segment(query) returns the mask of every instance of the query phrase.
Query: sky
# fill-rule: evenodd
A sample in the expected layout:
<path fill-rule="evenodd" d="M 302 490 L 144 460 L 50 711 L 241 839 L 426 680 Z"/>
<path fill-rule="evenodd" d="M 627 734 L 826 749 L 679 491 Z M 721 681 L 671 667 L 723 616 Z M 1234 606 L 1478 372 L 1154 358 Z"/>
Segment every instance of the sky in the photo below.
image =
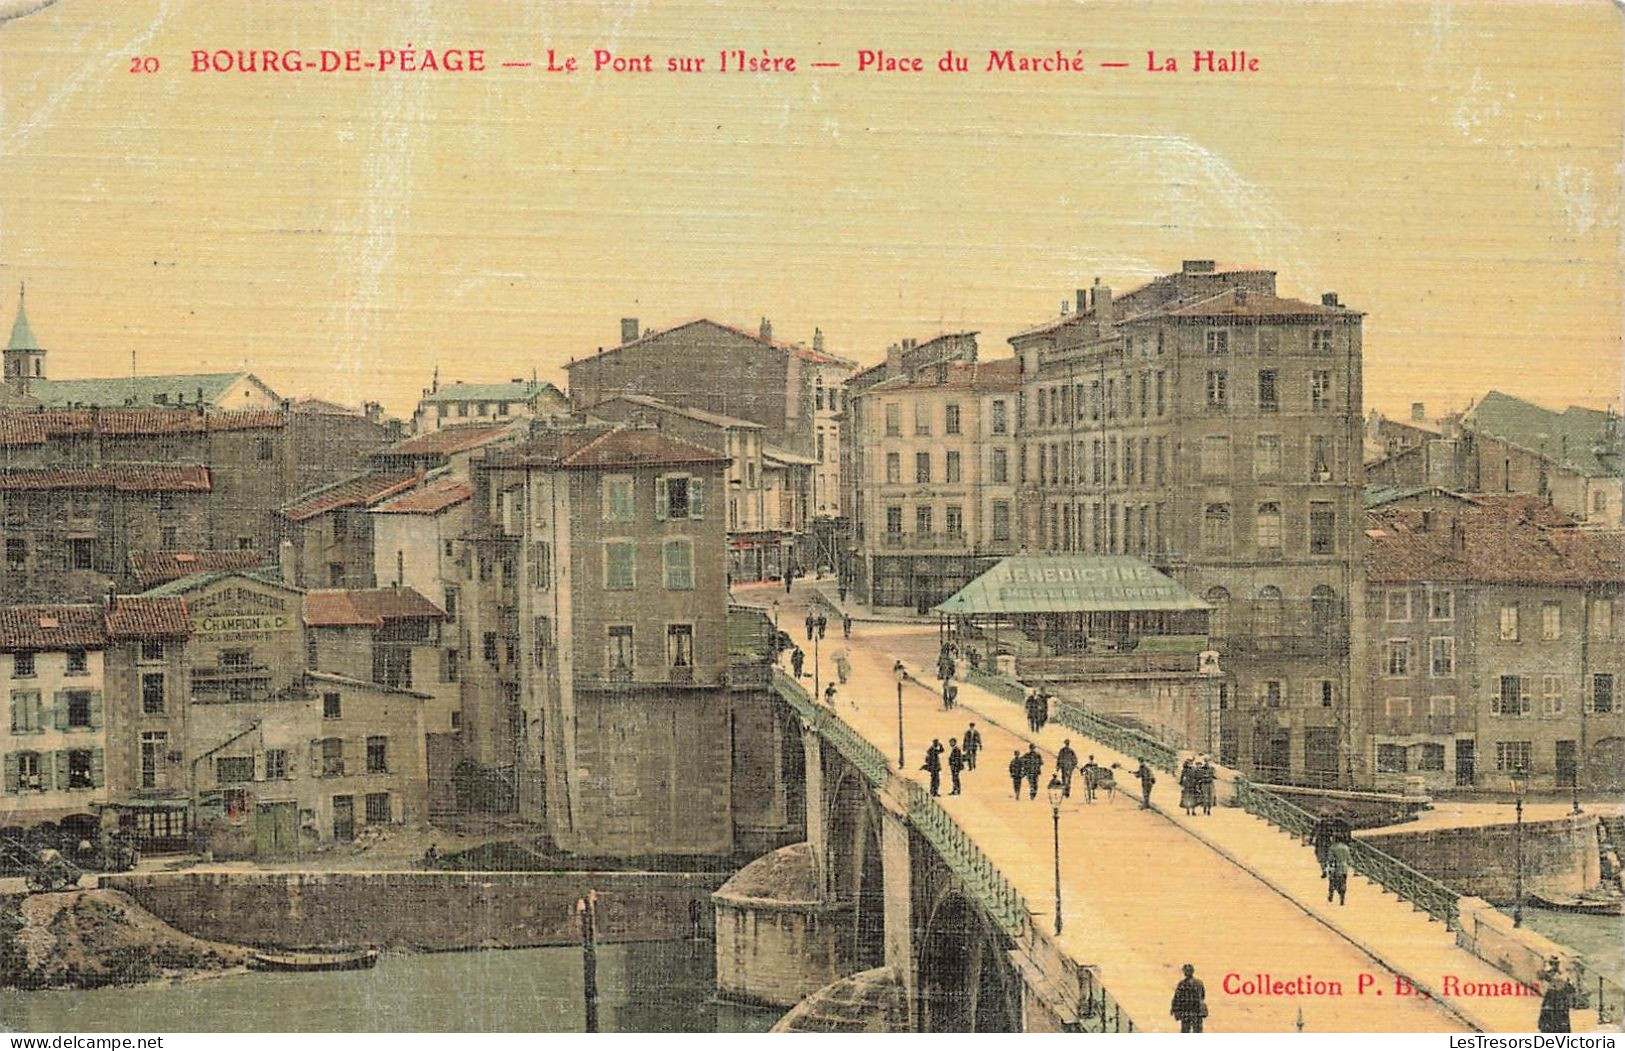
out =
<path fill-rule="evenodd" d="M 152 373 L 250 369 L 279 391 L 409 412 L 429 378 L 489 381 L 536 374 L 563 385 L 563 363 L 617 342 L 623 315 L 655 329 L 703 315 L 754 329 L 765 315 L 781 340 L 808 340 L 821 327 L 830 349 L 866 364 L 901 338 L 976 329 L 986 358 L 1004 355 L 1008 335 L 1046 318 L 1096 277 L 1122 292 L 1193 257 L 1276 269 L 1283 293 L 1316 300 L 1326 290 L 1365 313 L 1366 406 L 1401 415 L 1417 400 L 1437 415 L 1496 388 L 1549 404 L 1619 405 L 1622 322 L 1621 229 L 1622 37 L 1620 8 L 1608 3 L 1008 3 L 531 3 L 518 0 L 119 0 L 0 0 L 0 335 L 9 330 L 18 282 L 27 281 L 28 314 L 56 377 Z M 485 48 L 486 73 L 193 74 L 193 49 L 362 50 Z M 547 74 L 547 49 L 591 63 L 595 47 L 630 56 L 707 56 L 702 74 Z M 969 74 L 859 72 L 860 48 L 935 61 L 949 48 L 969 60 Z M 1083 73 L 985 73 L 989 50 L 1084 58 Z M 795 74 L 714 73 L 718 51 L 797 57 Z M 1256 57 L 1256 73 L 1190 73 L 1193 50 Z M 1147 73 L 1147 50 L 1180 61 L 1179 73 Z"/>

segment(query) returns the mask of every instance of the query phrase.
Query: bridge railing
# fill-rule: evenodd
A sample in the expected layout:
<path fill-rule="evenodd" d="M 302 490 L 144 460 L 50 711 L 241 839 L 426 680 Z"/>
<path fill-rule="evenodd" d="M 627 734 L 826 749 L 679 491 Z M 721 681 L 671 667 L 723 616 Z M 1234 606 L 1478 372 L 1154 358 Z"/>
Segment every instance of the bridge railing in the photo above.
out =
<path fill-rule="evenodd" d="M 1447 929 L 1458 930 L 1460 926 L 1459 894 L 1448 886 L 1411 867 L 1362 840 L 1352 839 L 1350 843 L 1352 865 L 1355 870 L 1433 918 L 1446 924 Z M 1236 802 L 1246 811 L 1305 841 L 1310 840 L 1317 818 L 1312 813 L 1238 775 L 1234 781 Z"/>
<path fill-rule="evenodd" d="M 1082 1000 L 1079 1013 L 1082 1031 L 1092 1033 L 1131 1033 L 1137 1031 L 1132 1019 L 1102 985 L 1092 968 L 1082 973 Z"/>
<path fill-rule="evenodd" d="M 935 847 L 941 857 L 983 909 L 1013 938 L 1023 934 L 1029 921 L 1029 914 L 1025 901 L 976 843 L 927 791 L 912 780 L 900 779 L 907 804 L 910 823 Z"/>
<path fill-rule="evenodd" d="M 1084 734 L 1129 756 L 1143 759 L 1151 765 L 1170 772 L 1175 769 L 1179 754 L 1176 749 L 1147 735 L 1104 719 L 1076 703 L 1064 701 L 1058 704 L 1054 717 L 1055 721 L 1079 733 Z"/>
<path fill-rule="evenodd" d="M 1021 682 L 1010 679 L 998 673 L 966 666 L 963 670 L 962 678 L 966 683 L 976 686 L 1004 699 L 1016 703 L 1021 703 L 1025 697 L 1025 687 Z"/>
<path fill-rule="evenodd" d="M 881 752 L 826 707 L 814 701 L 803 687 L 781 669 L 773 668 L 773 682 L 776 690 L 807 724 L 822 738 L 833 743 L 839 753 L 877 787 L 884 786 L 890 773 L 886 758 Z"/>

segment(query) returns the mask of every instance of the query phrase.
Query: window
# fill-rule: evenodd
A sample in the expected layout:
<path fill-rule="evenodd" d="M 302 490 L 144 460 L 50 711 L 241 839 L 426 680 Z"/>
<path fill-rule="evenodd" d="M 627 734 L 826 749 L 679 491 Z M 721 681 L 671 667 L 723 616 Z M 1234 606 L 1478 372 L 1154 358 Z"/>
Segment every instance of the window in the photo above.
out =
<path fill-rule="evenodd" d="M 288 752 L 284 749 L 268 749 L 265 753 L 265 780 L 282 780 L 288 778 Z"/>
<path fill-rule="evenodd" d="M 66 674 L 70 676 L 81 676 L 88 673 L 88 657 L 86 651 L 74 649 L 66 652 Z"/>
<path fill-rule="evenodd" d="M 66 728 L 72 730 L 92 729 L 96 727 L 99 704 L 99 698 L 90 690 L 71 690 L 62 695 L 65 710 Z"/>
<path fill-rule="evenodd" d="M 820 429 L 817 435 L 817 458 L 819 462 L 827 462 L 826 451 L 826 436 L 824 431 Z"/>
<path fill-rule="evenodd" d="M 1504 641 L 1517 641 L 1519 637 L 1519 607 L 1515 604 L 1508 604 L 1501 607 L 1499 615 L 1499 631 L 1500 639 Z"/>
<path fill-rule="evenodd" d="M 44 768 L 39 753 L 26 751 L 17 753 L 17 779 L 14 790 L 23 791 L 45 791 L 47 786 Z M 14 786 L 7 785 L 9 790 Z"/>
<path fill-rule="evenodd" d="M 341 695 L 336 692 L 325 692 L 323 696 L 323 709 L 322 713 L 324 719 L 338 719 L 342 717 L 342 702 Z"/>
<path fill-rule="evenodd" d="M 635 514 L 634 479 L 628 476 L 606 476 L 603 481 L 603 516 L 606 521 L 621 522 L 633 521 Z"/>
<path fill-rule="evenodd" d="M 1206 375 L 1206 405 L 1209 412 L 1222 412 L 1227 410 L 1227 373 L 1222 370 L 1209 370 Z"/>
<path fill-rule="evenodd" d="M 6 559 L 8 568 L 14 571 L 21 570 L 25 565 L 27 557 L 27 540 L 15 537 L 6 539 Z"/>
<path fill-rule="evenodd" d="M 1327 329 L 1316 329 L 1311 332 L 1311 352 L 1318 354 L 1330 354 L 1332 350 L 1332 331 Z"/>
<path fill-rule="evenodd" d="M 996 400 L 991 403 L 991 418 L 990 429 L 992 434 L 1008 434 L 1008 416 L 1007 403 L 1002 400 Z"/>
<path fill-rule="evenodd" d="M 68 541 L 69 549 L 69 560 L 70 568 L 82 570 L 94 568 L 94 538 L 72 538 Z"/>
<path fill-rule="evenodd" d="M 250 782 L 254 780 L 254 761 L 251 755 L 241 757 L 218 757 L 216 764 L 216 781 L 221 784 Z"/>
<path fill-rule="evenodd" d="M 950 404 L 945 407 L 945 433 L 949 435 L 959 435 L 961 431 L 961 410 L 959 404 Z"/>
<path fill-rule="evenodd" d="M 1613 635 L 1613 602 L 1605 597 L 1591 600 L 1589 608 L 1589 629 L 1591 637 L 1597 639 L 1611 639 Z"/>
<path fill-rule="evenodd" d="M 992 538 L 996 541 L 1008 541 L 1010 537 L 1010 506 L 1007 501 L 997 500 L 992 502 Z"/>
<path fill-rule="evenodd" d="M 165 644 L 160 640 L 145 640 L 140 643 L 138 661 L 142 663 L 159 663 L 165 659 Z"/>
<path fill-rule="evenodd" d="M 630 541 L 606 541 L 604 545 L 605 561 L 605 589 L 610 590 L 634 590 L 636 585 L 635 562 L 636 544 Z"/>
<path fill-rule="evenodd" d="M 917 535 L 926 536 L 933 532 L 933 509 L 928 506 L 916 507 L 916 522 L 915 531 Z"/>
<path fill-rule="evenodd" d="M 482 657 L 488 663 L 494 665 L 499 663 L 497 632 L 487 631 L 482 634 Z"/>
<path fill-rule="evenodd" d="M 902 508 L 898 506 L 888 506 L 886 510 L 886 532 L 891 535 L 898 535 L 902 533 Z"/>
<path fill-rule="evenodd" d="M 1221 329 L 1208 329 L 1205 334 L 1205 347 L 1207 355 L 1219 355 L 1228 353 L 1229 347 L 1229 331 Z"/>
<path fill-rule="evenodd" d="M 149 715 L 163 714 L 166 707 L 166 677 L 164 673 L 159 672 L 141 674 L 142 713 Z"/>
<path fill-rule="evenodd" d="M 1455 660 L 1454 637 L 1434 637 L 1429 640 L 1430 668 L 1430 675 L 1435 678 L 1444 678 L 1453 677 L 1455 673 Z"/>
<path fill-rule="evenodd" d="M 1008 483 L 1008 460 L 1007 451 L 1002 448 L 992 449 L 990 469 L 992 483 Z"/>
<path fill-rule="evenodd" d="M 1453 592 L 1448 590 L 1429 590 L 1429 620 L 1452 620 L 1454 615 Z"/>
<path fill-rule="evenodd" d="M 1310 502 L 1309 507 L 1309 553 L 1314 554 L 1333 554 L 1336 550 L 1336 519 L 1334 505 L 1329 502 Z"/>
<path fill-rule="evenodd" d="M 900 407 L 898 403 L 887 403 L 884 408 L 885 432 L 886 436 L 900 436 Z"/>
<path fill-rule="evenodd" d="M 366 768 L 368 773 L 388 773 L 388 738 L 384 736 L 369 736 L 366 740 Z"/>
<path fill-rule="evenodd" d="M 667 590 L 688 590 L 694 588 L 692 542 L 686 539 L 668 539 L 662 546 L 662 560 L 665 586 Z"/>
<path fill-rule="evenodd" d="M 1445 760 L 1445 745 L 1434 743 L 1425 743 L 1420 746 L 1416 769 L 1420 771 L 1443 771 Z"/>
<path fill-rule="evenodd" d="M 1406 622 L 1410 621 L 1411 607 L 1409 590 L 1390 590 L 1385 594 L 1386 610 L 1386 620 L 1391 623 Z"/>
<path fill-rule="evenodd" d="M 1408 639 L 1388 640 L 1386 647 L 1385 670 L 1386 676 L 1396 678 L 1409 676 L 1410 650 L 1410 643 Z"/>
<path fill-rule="evenodd" d="M 1403 746 L 1391 744 L 1377 744 L 1377 768 L 1379 773 L 1396 773 L 1401 774 L 1407 772 L 1407 752 Z"/>
<path fill-rule="evenodd" d="M 1541 613 L 1542 639 L 1546 641 L 1558 640 L 1561 636 L 1561 605 L 1557 602 L 1544 602 L 1542 606 Z"/>
<path fill-rule="evenodd" d="M 321 775 L 326 777 L 343 776 L 344 772 L 343 740 L 338 738 L 327 738 L 320 742 L 319 750 Z"/>
<path fill-rule="evenodd" d="M 373 650 L 372 673 L 372 682 L 398 688 L 410 688 L 412 684 L 412 664 L 410 647 L 397 645 L 375 644 Z"/>
<path fill-rule="evenodd" d="M 1562 686 L 1562 677 L 1558 675 L 1543 675 L 1542 680 L 1542 710 L 1544 715 L 1553 716 L 1562 714 L 1563 709 Z"/>
<path fill-rule="evenodd" d="M 1203 437 L 1200 461 L 1203 478 L 1222 479 L 1228 477 L 1230 454 L 1230 437 L 1210 435 Z"/>
<path fill-rule="evenodd" d="M 889 484 L 900 484 L 900 454 L 895 452 L 887 452 L 885 463 L 885 481 Z"/>
<path fill-rule="evenodd" d="M 553 636 L 551 618 L 544 616 L 536 616 L 534 620 L 533 632 L 534 640 L 534 659 L 537 667 L 545 667 L 546 657 L 553 647 Z"/>
<path fill-rule="evenodd" d="M 168 754 L 168 734 L 162 731 L 152 732 L 142 732 L 140 737 L 139 772 L 140 787 L 149 789 L 159 787 L 160 772 Z"/>
<path fill-rule="evenodd" d="M 927 484 L 931 482 L 931 473 L 930 454 L 926 452 L 917 452 L 915 456 L 915 471 L 916 483 Z"/>
<path fill-rule="evenodd" d="M 441 653 L 441 681 L 448 683 L 460 681 L 460 651 L 455 648 L 446 648 Z"/>
<path fill-rule="evenodd" d="M 1496 770 L 1504 772 L 1518 774 L 1527 774 L 1531 766 L 1532 743 L 1528 741 L 1497 741 L 1496 746 Z"/>
<path fill-rule="evenodd" d="M 1332 373 L 1328 370 L 1313 370 L 1310 374 L 1311 411 L 1325 411 L 1332 408 Z"/>
<path fill-rule="evenodd" d="M 13 654 L 13 676 L 17 678 L 33 677 L 36 673 L 35 668 L 35 661 L 36 655 L 32 652 L 21 651 Z"/>
<path fill-rule="evenodd" d="M 656 479 L 656 519 L 700 519 L 703 515 L 703 479 L 680 475 Z"/>
<path fill-rule="evenodd" d="M 961 452 L 949 450 L 945 456 L 945 483 L 956 483 L 961 481 Z"/>
<path fill-rule="evenodd" d="M 1324 708 L 1330 708 L 1334 706 L 1335 698 L 1335 684 L 1330 680 L 1319 680 L 1318 685 L 1318 691 L 1320 706 Z"/>
<path fill-rule="evenodd" d="M 1522 677 L 1514 675 L 1501 675 L 1499 679 L 1499 686 L 1497 694 L 1492 700 L 1492 714 L 1507 716 L 1517 716 L 1525 714 L 1529 711 L 1529 699 L 1525 691 Z"/>
<path fill-rule="evenodd" d="M 1614 702 L 1614 675 L 1610 673 L 1595 673 L 1592 679 L 1592 711 L 1598 713 L 1611 713 L 1615 711 Z"/>
<path fill-rule="evenodd" d="M 634 664 L 633 639 L 633 627 L 629 625 L 610 625 L 607 630 L 607 666 L 612 678 L 618 677 L 629 678 Z"/>
<path fill-rule="evenodd" d="M 1271 708 L 1281 708 L 1283 697 L 1283 687 L 1281 682 L 1277 680 L 1266 680 L 1259 683 L 1258 692 L 1259 703 L 1264 707 Z"/>
<path fill-rule="evenodd" d="M 1277 412 L 1279 408 L 1277 388 L 1277 372 L 1273 369 L 1266 369 L 1258 371 L 1258 407 L 1261 412 Z"/>
<path fill-rule="evenodd" d="M 922 403 L 917 403 L 914 412 L 914 435 L 919 436 L 929 436 L 931 432 L 930 425 L 930 406 Z"/>
<path fill-rule="evenodd" d="M 10 728 L 13 734 L 37 733 L 44 731 L 41 695 L 37 690 L 13 691 L 11 698 Z"/>
<path fill-rule="evenodd" d="M 666 637 L 666 656 L 668 668 L 688 668 L 694 665 L 693 626 L 689 624 L 674 624 L 668 626 Z"/>
<path fill-rule="evenodd" d="M 963 534 L 963 508 L 954 504 L 945 508 L 945 530 L 948 535 L 957 537 Z"/>
<path fill-rule="evenodd" d="M 1203 547 L 1210 551 L 1229 552 L 1232 541 L 1230 506 L 1220 503 L 1206 505 L 1203 518 L 1202 533 Z"/>
<path fill-rule="evenodd" d="M 1255 542 L 1259 552 L 1280 552 L 1283 546 L 1281 509 L 1279 503 L 1268 502 L 1259 504 L 1257 509 Z"/>
<path fill-rule="evenodd" d="M 99 764 L 100 750 L 76 749 L 67 752 L 67 789 L 85 789 L 97 787 L 100 779 L 96 768 Z M 250 778 L 252 775 L 252 760 L 250 759 Z"/>
<path fill-rule="evenodd" d="M 369 793 L 364 796 L 364 818 L 366 825 L 388 824 L 391 820 L 391 798 L 389 793 Z"/>
<path fill-rule="evenodd" d="M 257 443 L 257 459 L 262 462 L 274 459 L 275 450 L 273 440 L 266 438 L 260 438 Z"/>

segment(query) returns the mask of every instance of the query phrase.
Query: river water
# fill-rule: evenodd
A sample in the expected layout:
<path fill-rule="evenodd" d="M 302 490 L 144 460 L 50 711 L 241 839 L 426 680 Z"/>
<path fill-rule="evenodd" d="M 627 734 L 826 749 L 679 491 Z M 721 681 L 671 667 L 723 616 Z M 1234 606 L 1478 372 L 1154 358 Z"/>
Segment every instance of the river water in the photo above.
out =
<path fill-rule="evenodd" d="M 1617 983 L 1625 984 L 1625 917 L 1586 915 L 1526 906 L 1523 919 L 1524 926 L 1577 951 L 1599 970 L 1612 976 Z"/>
<path fill-rule="evenodd" d="M 573 947 L 407 955 L 386 953 L 373 970 L 322 974 L 245 973 L 191 982 L 83 991 L 48 991 L 0 994 L 0 1029 L 38 1033 L 79 1032 L 297 1031 L 301 1032 L 452 1031 L 583 1031 L 581 953 Z M 603 1032 L 761 1032 L 769 1028 L 783 1012 L 718 1003 L 714 998 L 714 945 L 706 941 L 608 945 L 598 948 L 599 1025 Z"/>

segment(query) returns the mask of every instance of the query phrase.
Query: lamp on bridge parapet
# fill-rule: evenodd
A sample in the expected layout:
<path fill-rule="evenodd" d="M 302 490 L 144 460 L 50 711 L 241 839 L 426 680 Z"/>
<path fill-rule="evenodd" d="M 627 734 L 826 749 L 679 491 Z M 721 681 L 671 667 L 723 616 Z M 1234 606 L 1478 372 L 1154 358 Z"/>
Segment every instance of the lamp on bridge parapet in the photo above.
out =
<path fill-rule="evenodd" d="M 894 672 L 897 684 L 896 691 L 897 713 L 898 753 L 898 769 L 900 773 L 906 768 L 905 764 L 903 700 L 903 686 L 908 676 L 902 663 L 900 659 L 894 663 Z"/>
<path fill-rule="evenodd" d="M 1527 783 L 1525 776 L 1513 775 L 1510 780 L 1515 797 L 1515 840 L 1516 848 L 1515 877 L 1514 928 L 1521 927 L 1523 916 L 1524 886 L 1524 826 L 1523 822 L 1524 798 Z"/>
<path fill-rule="evenodd" d="M 1052 817 L 1054 833 L 1054 874 L 1055 908 L 1054 933 L 1059 936 L 1063 929 L 1060 861 L 1059 808 L 1064 794 L 1064 790 L 1059 774 L 1055 772 L 1047 785 L 1047 794 L 1052 807 Z"/>

